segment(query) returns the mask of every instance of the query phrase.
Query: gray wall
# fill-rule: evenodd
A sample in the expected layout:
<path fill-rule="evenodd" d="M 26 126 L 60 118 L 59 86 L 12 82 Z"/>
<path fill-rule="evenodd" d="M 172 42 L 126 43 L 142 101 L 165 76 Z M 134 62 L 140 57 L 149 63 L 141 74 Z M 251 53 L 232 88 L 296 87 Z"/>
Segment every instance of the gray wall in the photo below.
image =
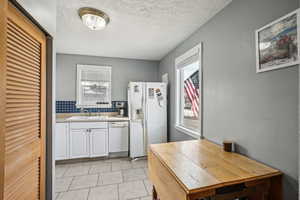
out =
<path fill-rule="evenodd" d="M 170 83 L 169 136 L 172 141 L 192 139 L 174 129 L 175 115 L 174 62 L 175 58 L 200 42 L 204 45 L 203 65 L 204 109 L 203 114 L 204 118 L 203 131 L 206 138 L 220 144 L 223 139 L 233 139 L 238 145 L 237 151 L 283 171 L 285 175 L 284 180 L 285 200 L 298 200 L 298 91 L 298 66 L 257 74 L 255 70 L 255 30 L 284 15 L 298 8 L 299 0 L 232 0 L 234 1 L 216 16 L 170 53 L 160 62 L 159 75 L 168 73 Z"/>
<path fill-rule="evenodd" d="M 76 65 L 79 64 L 102 65 L 107 65 L 112 66 L 112 100 L 127 100 L 127 88 L 129 81 L 158 81 L 158 62 L 154 61 L 137 60 L 131 59 L 111 58 L 103 57 L 87 56 L 75 55 L 61 54 L 57 54 L 57 71 L 56 75 L 57 83 L 57 87 L 56 100 L 76 100 Z"/>

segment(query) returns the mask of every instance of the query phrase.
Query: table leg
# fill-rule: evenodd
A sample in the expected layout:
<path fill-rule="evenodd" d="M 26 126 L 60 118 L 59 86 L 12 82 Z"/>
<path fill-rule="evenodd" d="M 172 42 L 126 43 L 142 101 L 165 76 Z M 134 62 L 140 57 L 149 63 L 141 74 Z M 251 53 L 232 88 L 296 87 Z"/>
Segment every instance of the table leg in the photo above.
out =
<path fill-rule="evenodd" d="M 260 192 L 256 192 L 256 193 L 248 197 L 248 200 L 266 200 L 264 198 L 264 194 Z"/>
<path fill-rule="evenodd" d="M 155 187 L 153 186 L 152 192 L 153 200 L 158 200 L 157 193 Z"/>
<path fill-rule="evenodd" d="M 271 200 L 283 200 L 283 196 L 282 183 L 282 175 L 278 175 L 280 176 L 273 177 L 271 178 L 271 182 L 270 189 L 268 194 L 268 198 L 266 199 Z"/>

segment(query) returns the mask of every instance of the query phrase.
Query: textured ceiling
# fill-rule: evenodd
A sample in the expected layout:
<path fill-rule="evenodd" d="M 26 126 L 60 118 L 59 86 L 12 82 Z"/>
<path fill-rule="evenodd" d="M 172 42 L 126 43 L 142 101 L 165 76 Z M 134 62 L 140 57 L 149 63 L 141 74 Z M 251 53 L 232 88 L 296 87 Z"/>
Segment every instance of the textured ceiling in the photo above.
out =
<path fill-rule="evenodd" d="M 155 60 L 159 60 L 175 47 L 226 6 L 232 0 L 57 0 L 57 28 L 56 43 L 58 53 L 62 53 L 114 57 L 142 59 Z M 108 26 L 104 30 L 96 31 L 92 31 L 83 25 L 76 11 L 81 7 L 93 7 L 104 11 L 109 15 L 111 20 Z"/>

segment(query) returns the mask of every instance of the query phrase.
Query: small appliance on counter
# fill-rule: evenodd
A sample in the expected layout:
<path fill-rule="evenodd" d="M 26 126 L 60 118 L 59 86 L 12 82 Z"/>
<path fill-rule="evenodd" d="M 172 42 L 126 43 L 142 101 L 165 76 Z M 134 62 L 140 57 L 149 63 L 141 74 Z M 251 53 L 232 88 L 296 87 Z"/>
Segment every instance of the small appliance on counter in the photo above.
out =
<path fill-rule="evenodd" d="M 116 108 L 120 109 L 119 110 L 119 116 L 124 117 L 125 113 L 125 102 L 117 102 L 116 104 Z"/>
<path fill-rule="evenodd" d="M 167 102 L 166 104 L 167 94 L 166 83 L 156 82 L 130 82 L 128 89 L 128 110 L 130 122 L 130 157 L 135 158 L 142 157 L 147 155 L 147 149 L 149 144 L 162 143 L 167 142 Z"/>

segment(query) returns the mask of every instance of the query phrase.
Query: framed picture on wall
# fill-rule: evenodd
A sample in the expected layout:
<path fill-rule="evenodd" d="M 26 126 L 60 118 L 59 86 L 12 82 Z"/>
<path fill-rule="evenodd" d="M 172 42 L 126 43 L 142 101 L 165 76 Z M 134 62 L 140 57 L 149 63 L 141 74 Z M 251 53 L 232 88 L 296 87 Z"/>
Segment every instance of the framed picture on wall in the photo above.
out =
<path fill-rule="evenodd" d="M 256 69 L 257 73 L 291 66 L 299 64 L 300 54 L 299 48 L 300 28 L 300 9 L 297 10 L 261 28 L 256 31 Z"/>

